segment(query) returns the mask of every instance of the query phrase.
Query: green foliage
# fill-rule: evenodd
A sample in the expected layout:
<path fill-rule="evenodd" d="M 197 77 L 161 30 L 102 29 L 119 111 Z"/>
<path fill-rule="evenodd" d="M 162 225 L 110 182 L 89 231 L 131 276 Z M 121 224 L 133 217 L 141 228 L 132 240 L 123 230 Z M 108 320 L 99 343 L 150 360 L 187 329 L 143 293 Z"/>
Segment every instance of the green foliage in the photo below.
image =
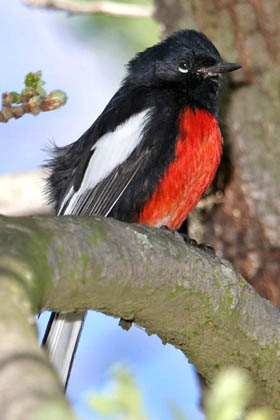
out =
<path fill-rule="evenodd" d="M 46 84 L 45 83 L 42 79 L 42 72 L 40 71 L 35 72 L 37 73 L 31 73 L 33 72 L 28 73 L 25 78 L 25 89 L 23 89 L 22 94 L 23 95 L 27 95 L 31 93 L 32 92 L 33 94 L 37 93 L 43 99 L 46 95 L 46 91 L 41 87 Z"/>
<path fill-rule="evenodd" d="M 271 411 L 267 408 L 262 408 L 254 410 L 248 412 L 247 408 L 253 395 L 253 385 L 244 371 L 234 368 L 230 368 L 220 374 L 212 387 L 207 393 L 205 399 L 205 412 L 206 420 L 275 420 Z M 131 373 L 126 368 L 118 368 L 114 374 L 114 380 L 115 386 L 113 391 L 108 395 L 94 395 L 90 400 L 90 405 L 97 413 L 102 418 L 110 418 L 113 420 L 151 420 L 145 412 L 143 395 L 139 387 L 136 383 Z M 188 420 L 178 407 L 172 406 L 172 414 L 174 420 Z"/>
<path fill-rule="evenodd" d="M 24 82 L 25 86 L 21 92 L 22 93 L 13 92 L 15 91 L 5 94 L 5 105 L 10 106 L 13 104 L 19 105 L 23 105 L 25 107 L 21 114 L 15 116 L 17 117 L 21 116 L 23 113 L 27 112 L 31 113 L 35 115 L 42 111 L 46 111 L 53 110 L 58 108 L 66 103 L 67 97 L 63 91 L 59 90 L 53 90 L 47 97 L 47 94 L 43 87 L 45 83 L 42 79 L 42 72 L 40 71 L 34 72 L 36 73 L 30 72 L 25 76 Z"/>
<path fill-rule="evenodd" d="M 84 43 L 87 43 L 89 47 L 94 49 L 97 42 L 100 45 L 112 45 L 115 51 L 116 47 L 121 46 L 121 52 L 124 61 L 134 55 L 136 51 L 140 51 L 152 45 L 160 40 L 160 31 L 158 23 L 152 18 L 124 17 L 113 16 L 100 14 L 101 15 L 91 15 L 75 16 L 75 19 L 68 19 L 64 22 L 74 35 L 82 39 Z M 145 6 L 153 6 L 153 0 L 110 0 L 117 3 L 123 3 L 140 5 Z M 118 50 L 117 54 L 121 53 Z M 74 1 L 79 2 L 79 0 Z M 91 2 L 92 0 L 87 0 Z"/>
<path fill-rule="evenodd" d="M 10 93 L 12 97 L 12 103 L 16 104 L 20 104 L 21 102 L 21 95 L 16 92 L 10 92 Z"/>
<path fill-rule="evenodd" d="M 211 390 L 207 393 L 205 401 L 205 411 L 207 420 L 237 420 L 241 419 L 248 420 L 257 420 L 261 418 L 264 420 L 273 420 L 272 413 L 267 409 L 260 409 L 246 413 L 248 405 L 250 402 L 253 395 L 253 385 L 244 371 L 236 368 L 231 368 L 219 374 Z"/>
<path fill-rule="evenodd" d="M 115 385 L 115 391 L 110 395 L 106 396 L 96 395 L 91 399 L 90 404 L 95 410 L 100 415 L 122 420 L 148 420 L 148 416 L 144 413 L 144 400 L 141 392 L 134 379 L 127 369 L 122 368 L 115 371 L 114 377 Z"/>

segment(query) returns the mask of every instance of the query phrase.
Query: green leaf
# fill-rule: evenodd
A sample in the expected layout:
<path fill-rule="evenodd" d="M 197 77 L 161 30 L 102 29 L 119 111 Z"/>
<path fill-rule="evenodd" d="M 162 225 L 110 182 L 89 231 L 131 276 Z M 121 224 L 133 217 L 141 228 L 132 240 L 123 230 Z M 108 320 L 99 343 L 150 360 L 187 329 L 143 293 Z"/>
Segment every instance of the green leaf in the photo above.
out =
<path fill-rule="evenodd" d="M 235 368 L 231 368 L 220 373 L 212 388 L 207 393 L 205 397 L 205 410 L 206 420 L 276 420 L 269 408 L 261 408 L 247 412 L 247 407 L 250 401 L 253 391 L 253 386 L 245 371 Z M 96 395 L 90 399 L 90 404 L 95 410 L 99 416 L 105 417 L 114 420 L 149 420 L 148 416 L 145 414 L 143 393 L 135 382 L 130 372 L 124 368 L 118 368 L 114 374 L 114 387 L 109 395 Z M 172 403 L 172 418 L 175 420 L 185 420 L 187 419 L 177 406 Z"/>
<path fill-rule="evenodd" d="M 18 104 L 22 103 L 21 102 L 21 94 L 20 94 L 16 92 L 10 92 L 11 96 L 12 94 L 13 99 L 13 103 Z"/>
<path fill-rule="evenodd" d="M 114 419 L 119 418 L 123 420 L 148 420 L 148 416 L 144 412 L 144 402 L 141 390 L 140 390 L 129 371 L 123 368 L 120 368 L 115 371 L 114 376 L 115 388 L 114 392 L 107 396 L 100 396 L 96 395 L 90 399 L 90 404 L 99 415 L 110 417 Z"/>
<path fill-rule="evenodd" d="M 21 93 L 22 95 L 27 96 L 33 96 L 35 91 L 34 89 L 30 87 L 27 87 L 23 89 Z"/>
<path fill-rule="evenodd" d="M 238 420 L 242 417 L 253 393 L 253 387 L 250 381 L 244 371 L 235 368 L 231 368 L 221 373 L 218 377 L 212 388 L 208 393 L 206 397 L 206 414 L 207 420 Z"/>
<path fill-rule="evenodd" d="M 25 77 L 25 84 L 26 88 L 30 88 L 35 89 L 42 86 L 46 83 L 45 82 L 41 80 L 42 72 L 40 71 L 35 72 L 37 73 L 31 73 L 33 72 L 28 73 Z"/>
<path fill-rule="evenodd" d="M 36 90 L 36 91 L 40 96 L 42 98 L 46 97 L 46 95 L 47 95 L 45 90 L 41 87 L 37 87 Z"/>

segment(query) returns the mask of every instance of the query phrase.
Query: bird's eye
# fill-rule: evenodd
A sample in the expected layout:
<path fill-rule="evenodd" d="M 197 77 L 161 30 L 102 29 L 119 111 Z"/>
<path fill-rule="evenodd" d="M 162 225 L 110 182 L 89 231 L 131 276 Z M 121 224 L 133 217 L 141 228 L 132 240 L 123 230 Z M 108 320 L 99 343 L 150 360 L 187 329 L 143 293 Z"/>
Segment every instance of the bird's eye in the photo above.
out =
<path fill-rule="evenodd" d="M 178 70 L 183 73 L 187 73 L 189 71 L 190 65 L 190 61 L 186 59 L 182 59 L 181 61 L 180 59 L 178 66 Z"/>

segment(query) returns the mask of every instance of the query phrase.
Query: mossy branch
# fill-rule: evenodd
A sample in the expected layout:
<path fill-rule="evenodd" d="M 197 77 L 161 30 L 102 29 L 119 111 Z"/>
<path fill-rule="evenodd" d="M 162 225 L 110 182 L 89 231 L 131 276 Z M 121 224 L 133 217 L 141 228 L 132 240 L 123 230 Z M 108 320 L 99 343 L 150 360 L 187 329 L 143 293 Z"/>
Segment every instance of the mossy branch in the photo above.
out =
<path fill-rule="evenodd" d="M 0 269 L 17 289 L 11 289 L 11 295 L 22 289 L 26 295 L 26 302 L 18 299 L 18 306 L 30 304 L 34 312 L 46 309 L 67 312 L 92 309 L 133 321 L 146 328 L 147 332 L 158 334 L 164 342 L 172 343 L 183 351 L 207 381 L 211 382 L 221 368 L 228 365 L 239 365 L 251 373 L 257 386 L 256 405 L 270 405 L 280 414 L 279 385 L 280 368 L 279 364 L 280 324 L 279 310 L 257 295 L 253 288 L 244 281 L 229 264 L 197 248 L 186 244 L 178 234 L 144 226 L 122 223 L 112 219 L 80 217 L 10 218 L 0 217 Z M 10 313 L 6 304 L 4 313 Z M 3 345 L 0 341 L 0 359 Z M 0 396 L 3 394 L 0 383 Z"/>

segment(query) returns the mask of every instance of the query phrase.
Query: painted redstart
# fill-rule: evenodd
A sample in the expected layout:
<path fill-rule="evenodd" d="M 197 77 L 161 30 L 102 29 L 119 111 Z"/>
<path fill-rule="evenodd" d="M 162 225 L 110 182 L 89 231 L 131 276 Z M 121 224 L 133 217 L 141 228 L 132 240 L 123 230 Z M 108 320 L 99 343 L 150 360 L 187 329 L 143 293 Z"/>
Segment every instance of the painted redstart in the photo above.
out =
<path fill-rule="evenodd" d="M 241 65 L 223 62 L 218 51 L 205 35 L 193 30 L 182 30 L 172 35 L 160 43 L 138 54 L 128 64 L 128 73 L 120 88 L 90 128 L 75 142 L 65 147 L 55 149 L 49 167 L 51 171 L 48 181 L 51 199 L 54 204 L 57 215 L 95 215 L 109 216 L 123 221 L 140 223 L 158 227 L 165 226 L 173 230 L 178 229 L 213 180 L 221 158 L 223 140 L 218 121 L 218 101 L 222 74 L 239 69 Z M 50 321 L 44 341 L 66 387 L 84 316 L 72 314 L 65 315 L 53 314 Z"/>

